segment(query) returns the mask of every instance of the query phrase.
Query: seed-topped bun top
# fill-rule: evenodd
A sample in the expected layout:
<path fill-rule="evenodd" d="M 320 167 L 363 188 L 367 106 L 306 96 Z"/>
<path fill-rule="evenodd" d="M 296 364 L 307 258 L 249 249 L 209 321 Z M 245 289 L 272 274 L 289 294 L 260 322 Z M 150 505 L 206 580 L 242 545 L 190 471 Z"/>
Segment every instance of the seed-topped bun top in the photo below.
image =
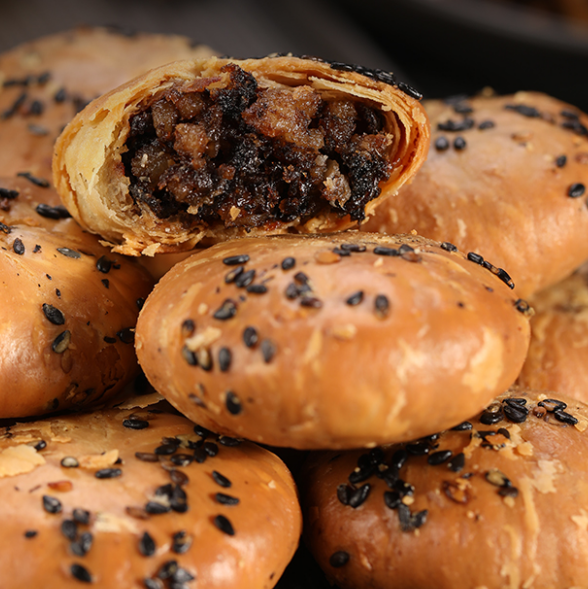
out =
<path fill-rule="evenodd" d="M 82 586 L 164 589 L 183 587 L 231 588 L 275 586 L 298 543 L 302 519 L 291 474 L 275 455 L 250 443 L 217 436 L 169 410 L 168 404 L 142 407 L 141 399 L 136 407 L 132 402 L 122 408 L 21 424 L 0 430 L 0 488 L 3 504 L 3 538 L 7 544 L 0 553 L 0 568 L 4 580 L 10 579 L 11 587 L 78 588 Z"/>
<path fill-rule="evenodd" d="M 449 243 L 441 244 L 412 235 L 389 237 L 352 231 L 328 236 L 285 236 L 242 239 L 213 246 L 176 265 L 159 283 L 147 301 L 138 319 L 136 345 L 139 360 L 152 385 L 183 413 L 214 430 L 274 445 L 302 448 L 349 448 L 404 440 L 438 431 L 480 410 L 488 401 L 513 383 L 524 360 L 529 338 L 528 305 L 512 296 L 510 276 L 472 251 L 466 256 Z"/>
<path fill-rule="evenodd" d="M 585 540 L 588 520 L 588 406 L 558 394 L 514 389 L 494 400 L 484 411 L 446 431 L 404 444 L 343 453 L 325 452 L 312 455 L 301 477 L 306 539 L 313 553 L 330 580 L 343 589 L 361 587 L 410 589 L 472 587 L 494 589 L 532 587 L 538 589 L 584 586 L 588 568 L 588 546 Z"/>
<path fill-rule="evenodd" d="M 310 58 L 280 56 L 257 59 L 207 59 L 180 61 L 150 71 L 92 102 L 70 123 L 57 141 L 53 166 L 55 184 L 66 206 L 82 226 L 106 239 L 118 252 L 133 255 L 192 249 L 201 239 L 222 240 L 237 236 L 276 234 L 296 229 L 303 233 L 320 233 L 348 228 L 365 218 L 381 200 L 394 193 L 413 176 L 424 160 L 429 140 L 428 120 L 415 92 L 388 73 Z"/>
<path fill-rule="evenodd" d="M 397 198 L 383 203 L 364 227 L 368 231 L 379 231 L 392 234 L 414 230 L 428 238 L 451 241 L 461 249 L 479 252 L 498 265 L 509 269 L 520 296 L 525 297 L 563 279 L 588 258 L 588 244 L 584 238 L 588 230 L 588 116 L 575 107 L 544 94 L 533 92 L 519 92 L 513 95 L 464 97 L 423 103 L 431 120 L 432 136 L 427 160 L 411 184 L 402 188 Z"/>

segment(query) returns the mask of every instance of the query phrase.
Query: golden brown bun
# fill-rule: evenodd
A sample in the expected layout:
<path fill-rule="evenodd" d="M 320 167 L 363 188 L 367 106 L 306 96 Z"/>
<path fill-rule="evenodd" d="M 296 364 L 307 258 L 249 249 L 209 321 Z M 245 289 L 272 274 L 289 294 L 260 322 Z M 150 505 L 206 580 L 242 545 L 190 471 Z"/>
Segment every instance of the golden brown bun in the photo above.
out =
<path fill-rule="evenodd" d="M 513 389 L 495 403 L 517 420 L 524 419 L 525 409 L 507 408 L 506 398 L 525 398 L 528 415 L 521 424 L 506 417 L 493 424 L 482 423 L 479 416 L 470 421 L 471 431 L 446 431 L 435 439 L 420 441 L 417 445 L 395 446 L 372 450 L 371 455 L 356 451 L 345 453 L 318 453 L 309 460 L 306 472 L 300 480 L 305 521 L 305 539 L 328 578 L 340 588 L 461 589 L 562 589 L 585 587 L 588 570 L 588 544 L 585 537 L 588 523 L 588 406 L 554 393 L 568 404 L 559 420 L 550 404 L 551 413 L 537 404 L 547 394 Z M 409 454 L 405 464 L 397 473 L 391 465 L 403 456 L 394 452 L 408 448 L 417 451 L 428 448 L 428 456 Z M 366 494 L 365 484 L 370 488 L 363 504 L 358 497 Z M 444 451 L 452 455 L 443 461 Z M 459 469 L 461 452 L 464 466 Z"/>
<path fill-rule="evenodd" d="M 133 346 L 135 325 L 141 302 L 149 293 L 153 283 L 147 272 L 132 260 L 112 254 L 97 242 L 97 238 L 78 229 L 73 219 L 55 221 L 40 217 L 31 207 L 31 214 L 39 216 L 47 225 L 54 223 L 69 231 L 64 233 L 41 226 L 2 225 L 0 233 L 0 272 L 2 276 L 0 305 L 0 418 L 29 416 L 105 400 L 119 392 L 138 372 Z M 26 212 L 26 201 L 20 209 Z"/>
<path fill-rule="evenodd" d="M 209 436 L 204 447 L 192 423 L 182 417 L 148 407 L 106 411 L 27 423 L 4 429 L 0 445 L 0 489 L 3 505 L 2 525 L 5 544 L 0 554 L 3 587 L 43 587 L 47 589 L 79 588 L 90 575 L 91 586 L 99 589 L 161 587 L 198 587 L 202 588 L 273 587 L 296 549 L 301 529 L 300 510 L 292 477 L 281 461 L 269 452 L 245 441 L 234 448 L 219 443 L 216 436 Z M 62 511 L 55 513 L 44 509 L 44 497 L 59 501 Z M 89 511 L 89 523 L 71 523 L 80 513 L 73 509 Z M 238 499 L 238 505 L 220 504 L 218 493 Z M 159 572 L 176 570 L 175 575 L 154 584 Z M 231 536 L 225 522 L 224 531 L 214 523 L 222 515 L 233 529 Z M 226 488 L 214 481 L 216 471 L 231 482 Z M 93 537 L 86 555 L 79 555 L 90 533 Z M 169 512 L 154 515 L 149 502 Z M 137 459 L 136 453 L 144 453 L 155 462 Z M 174 454 L 153 454 L 163 446 Z M 204 462 L 188 462 L 196 456 L 208 456 Z M 47 445 L 43 449 L 35 450 L 41 440 Z M 146 585 L 143 579 L 153 579 L 153 585 Z M 65 467 L 77 461 L 78 467 Z"/>
<path fill-rule="evenodd" d="M 139 33 L 127 35 L 112 28 L 98 28 L 81 27 L 66 32 L 48 36 L 18 46 L 0 55 L 0 131 L 0 143 L 4 146 L 0 153 L 0 175 L 10 175 L 27 170 L 46 179 L 51 179 L 51 162 L 54 141 L 64 127 L 87 102 L 151 68 L 179 59 L 211 56 L 213 51 L 203 46 L 192 46 L 188 38 L 179 36 Z M 23 93 L 27 93 L 20 105 L 16 103 Z"/>
<path fill-rule="evenodd" d="M 412 183 L 402 189 L 397 198 L 388 200 L 362 228 L 368 231 L 399 233 L 414 230 L 429 238 L 450 241 L 465 251 L 476 251 L 506 269 L 512 276 L 520 296 L 525 297 L 566 277 L 588 257 L 588 210 L 585 193 L 581 198 L 572 198 L 567 194 L 571 186 L 578 183 L 588 186 L 588 135 L 584 126 L 588 124 L 588 118 L 576 108 L 543 94 L 528 92 L 520 92 L 512 96 L 474 98 L 458 105 L 458 110 L 467 105 L 474 110 L 468 114 L 457 114 L 452 106 L 439 101 L 425 103 L 433 130 L 428 159 Z M 438 129 L 438 124 L 457 123 L 467 119 L 475 122 L 470 130 L 451 132 Z M 450 143 L 446 150 L 438 150 L 434 144 L 443 137 Z M 454 148 L 453 143 L 459 135 L 467 144 L 463 150 Z M 559 156 L 567 156 L 566 164 L 558 168 Z M 493 121 L 494 127 L 480 129 L 478 125 Z"/>
<path fill-rule="evenodd" d="M 145 199 L 130 194 L 131 182 L 121 156 L 129 151 L 126 141 L 133 140 L 130 119 L 164 93 L 173 90 L 195 94 L 223 92 L 237 84 L 232 77 L 237 65 L 239 84 L 251 74 L 259 92 L 299 91 L 318 92 L 322 98 L 342 99 L 373 108 L 381 120 L 390 151 L 386 164 L 390 176 L 379 183 L 381 194 L 361 207 L 361 214 L 372 209 L 383 197 L 396 192 L 416 171 L 426 155 L 429 135 L 428 122 L 420 103 L 393 84 L 339 68 L 345 64 L 330 64 L 318 60 L 289 57 L 273 57 L 247 60 L 207 59 L 181 61 L 153 70 L 92 102 L 68 125 L 56 144 L 53 166 L 54 182 L 66 206 L 82 226 L 100 235 L 119 252 L 132 255 L 188 250 L 205 237 L 220 240 L 238 236 L 285 232 L 293 226 L 306 233 L 345 229 L 355 223 L 345 211 L 328 206 L 310 214 L 284 212 L 282 200 L 278 206 L 266 204 L 284 196 L 296 182 L 286 178 L 286 188 L 280 188 L 281 172 L 263 170 L 271 186 L 253 197 L 262 209 L 271 208 L 271 219 L 262 225 L 239 221 L 239 217 L 249 213 L 250 204 L 231 207 L 231 218 L 207 223 L 195 216 L 209 200 L 198 200 L 185 211 L 170 213 L 163 217 L 146 204 L 161 197 Z M 289 154 L 291 135 L 309 142 L 320 141 L 318 129 L 307 131 L 306 111 L 285 114 L 260 100 L 251 108 L 248 124 L 263 127 L 263 139 L 256 137 L 253 143 L 266 141 Z M 336 191 L 341 178 L 337 161 L 329 160 L 334 166 L 322 185 Z M 215 189 L 224 194 L 215 183 L 211 189 L 212 208 L 219 206 Z M 206 153 L 219 148 L 212 136 L 206 139 Z M 362 166 L 368 168 L 378 152 L 366 150 L 369 154 Z M 284 165 L 283 176 L 295 174 L 297 165 Z M 245 134 L 254 132 L 251 125 L 237 140 L 244 145 Z M 233 175 L 248 164 L 229 166 Z M 266 161 L 265 151 L 251 161 Z M 174 128 L 173 143 L 177 145 L 179 135 Z M 392 75 L 380 73 L 380 78 L 392 80 Z M 201 119 L 200 128 L 213 123 Z M 141 167 L 149 161 L 145 152 Z M 214 110 L 207 105 L 205 112 L 210 114 Z M 183 191 L 192 194 L 191 187 Z"/>
<path fill-rule="evenodd" d="M 437 243 L 413 235 L 390 237 L 347 231 L 330 236 L 283 236 L 243 239 L 216 245 L 179 263 L 157 284 L 138 319 L 136 345 L 138 359 L 152 385 L 185 415 L 216 431 L 240 436 L 272 445 L 299 448 L 349 448 L 403 440 L 432 433 L 474 413 L 514 382 L 526 355 L 530 327 L 522 303 L 516 304 L 509 288 L 489 270 L 465 258 L 461 253 L 443 250 Z M 226 284 L 240 267 L 222 262 L 243 254 L 249 256 L 238 279 Z M 393 248 L 398 256 L 375 254 L 375 247 Z M 281 265 L 289 258 L 295 258 L 295 267 L 285 270 Z"/>
<path fill-rule="evenodd" d="M 521 385 L 538 389 L 555 390 L 588 403 L 588 267 L 584 265 L 570 277 L 560 283 L 537 294 L 531 300 L 536 313 L 531 320 L 531 338 L 528 354 L 518 380 Z"/>

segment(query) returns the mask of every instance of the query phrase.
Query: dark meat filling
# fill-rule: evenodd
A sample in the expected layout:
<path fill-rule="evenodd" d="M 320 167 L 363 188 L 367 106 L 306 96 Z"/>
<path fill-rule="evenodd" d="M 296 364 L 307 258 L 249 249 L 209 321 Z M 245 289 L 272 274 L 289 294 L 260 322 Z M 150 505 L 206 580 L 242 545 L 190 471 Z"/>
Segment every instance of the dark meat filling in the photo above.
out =
<path fill-rule="evenodd" d="M 176 215 L 188 225 L 195 224 L 255 227 L 274 221 L 287 222 L 300 218 L 303 222 L 320 213 L 333 210 L 341 216 L 348 214 L 355 220 L 363 220 L 365 205 L 380 194 L 379 183 L 390 176 L 391 137 L 382 132 L 383 120 L 379 111 L 364 103 L 341 99 L 323 99 L 319 93 L 307 86 L 284 89 L 259 89 L 254 77 L 234 64 L 228 64 L 221 69 L 228 74 L 228 83 L 222 88 L 208 88 L 215 80 L 202 80 L 180 90 L 173 88 L 160 95 L 131 119 L 127 153 L 123 156 L 126 172 L 131 181 L 130 192 L 135 202 L 145 204 L 161 219 Z"/>

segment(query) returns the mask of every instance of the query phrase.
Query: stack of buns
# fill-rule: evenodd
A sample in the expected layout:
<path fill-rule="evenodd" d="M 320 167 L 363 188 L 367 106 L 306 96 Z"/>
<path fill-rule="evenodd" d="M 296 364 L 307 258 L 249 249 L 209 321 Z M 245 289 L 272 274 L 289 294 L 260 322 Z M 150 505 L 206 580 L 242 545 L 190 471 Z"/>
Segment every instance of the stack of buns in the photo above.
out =
<path fill-rule="evenodd" d="M 304 522 L 304 540 L 329 580 L 342 588 L 566 588 L 583 586 L 588 552 L 587 408 L 582 399 L 581 350 L 575 333 L 583 334 L 585 270 L 565 279 L 588 258 L 581 238 L 588 223 L 588 119 L 575 108 L 537 93 L 420 102 L 419 93 L 387 72 L 309 57 L 278 56 L 247 60 L 219 59 L 208 49 L 174 36 L 138 35 L 130 38 L 109 29 L 81 29 L 28 44 L 0 56 L 1 137 L 18 137 L 13 150 L 0 150 L 0 232 L 3 283 L 0 418 L 6 420 L 0 441 L 0 488 L 11 546 L 0 558 L 0 577 L 15 586 L 188 588 L 274 587 L 295 552 Z M 256 445 L 310 451 L 296 482 L 276 453 Z M 550 318 L 564 309 L 564 327 Z"/>

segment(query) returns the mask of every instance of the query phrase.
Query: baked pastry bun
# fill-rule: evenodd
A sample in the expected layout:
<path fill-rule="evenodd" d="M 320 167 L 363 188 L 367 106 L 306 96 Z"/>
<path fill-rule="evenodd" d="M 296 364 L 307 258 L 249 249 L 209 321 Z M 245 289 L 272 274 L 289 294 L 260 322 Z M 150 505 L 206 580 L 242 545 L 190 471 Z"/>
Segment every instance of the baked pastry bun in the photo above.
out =
<path fill-rule="evenodd" d="M 201 239 L 220 240 L 238 236 L 288 232 L 293 227 L 304 233 L 342 230 L 362 220 L 383 198 L 396 192 L 416 172 L 427 152 L 429 132 L 426 116 L 412 89 L 397 82 L 392 74 L 313 59 L 286 56 L 244 60 L 214 58 L 176 62 L 153 70 L 92 102 L 67 126 L 56 144 L 53 168 L 55 186 L 68 209 L 83 227 L 102 236 L 118 252 L 133 255 L 192 249 Z"/>
<path fill-rule="evenodd" d="M 481 409 L 488 401 L 515 381 L 524 360 L 529 338 L 528 305 L 513 298 L 505 273 L 479 258 L 468 259 L 452 247 L 411 235 L 389 237 L 349 231 L 328 236 L 281 236 L 240 239 L 213 246 L 176 265 L 158 283 L 144 305 L 137 324 L 136 345 L 138 359 L 152 385 L 186 416 L 217 432 L 240 436 L 275 446 L 300 448 L 349 448 L 410 439 L 443 429 Z"/>
<path fill-rule="evenodd" d="M 548 390 L 556 390 L 587 403 L 588 400 L 588 266 L 584 265 L 564 281 L 533 296 L 531 300 L 536 313 L 531 320 L 531 338 L 528 354 L 518 380 L 522 386 Z"/>
<path fill-rule="evenodd" d="M 80 27 L 73 30 L 48 36 L 20 45 L 9 51 L 0 54 L 0 142 L 4 146 L 0 153 L 0 175 L 8 176 L 26 171 L 46 180 L 51 180 L 51 163 L 54 141 L 64 127 L 89 101 L 149 69 L 175 60 L 209 56 L 214 53 L 208 47 L 193 45 L 186 37 L 146 33 L 127 33 L 111 27 Z"/>
<path fill-rule="evenodd" d="M 409 443 L 363 451 L 315 453 L 300 478 L 307 544 L 330 581 L 342 589 L 369 587 L 373 589 L 452 589 L 459 588 L 516 589 L 559 589 L 585 586 L 588 569 L 588 545 L 585 538 L 588 519 L 588 408 L 582 403 L 554 393 L 515 389 L 499 397 L 482 413 L 451 430 Z"/>
<path fill-rule="evenodd" d="M 65 233 L 44 228 L 0 223 L 0 271 L 2 278 L 0 303 L 0 418 L 31 416 L 73 407 L 78 408 L 91 403 L 102 402 L 118 393 L 139 372 L 133 347 L 134 329 L 140 306 L 151 290 L 153 280 L 145 270 L 133 261 L 111 253 L 99 244 L 95 236 L 73 229 Z M 31 214 L 39 216 L 48 224 L 76 223 L 73 219 L 53 220 L 41 217 L 29 206 Z M 24 203 L 21 209 L 26 212 L 28 204 Z"/>
<path fill-rule="evenodd" d="M 2 516 L 3 538 L 9 539 L 0 554 L 0 569 L 5 587 L 40 587 L 51 589 L 76 589 L 85 585 L 100 588 L 151 589 L 273 587 L 296 549 L 301 529 L 301 518 L 296 489 L 289 471 L 275 455 L 250 443 L 214 436 L 182 417 L 156 407 L 117 409 L 32 422 L 0 429 L 0 490 L 4 507 Z"/>
<path fill-rule="evenodd" d="M 524 298 L 564 278 L 588 258 L 588 212 L 586 187 L 588 183 L 588 117 L 576 108 L 546 95 L 532 92 L 520 92 L 511 96 L 478 97 L 448 103 L 439 101 L 424 102 L 433 130 L 428 159 L 412 183 L 401 190 L 397 198 L 386 201 L 362 229 L 393 234 L 415 230 L 420 234 L 433 239 L 450 241 L 465 251 L 473 250 L 492 260 L 494 264 L 508 269 L 517 287 L 517 293 Z"/>

